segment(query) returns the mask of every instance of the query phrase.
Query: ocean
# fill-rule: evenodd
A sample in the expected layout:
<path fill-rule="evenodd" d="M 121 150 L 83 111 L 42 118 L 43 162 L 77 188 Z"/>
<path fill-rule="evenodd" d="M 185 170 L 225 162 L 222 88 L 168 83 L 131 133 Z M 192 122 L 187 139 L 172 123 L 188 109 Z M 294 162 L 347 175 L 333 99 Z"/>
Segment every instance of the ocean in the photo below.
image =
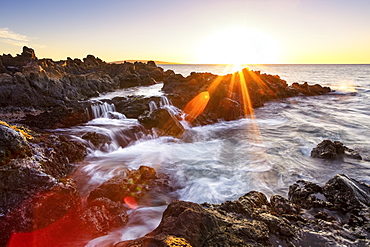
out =
<path fill-rule="evenodd" d="M 79 182 L 81 191 L 88 191 L 112 177 L 122 168 L 136 169 L 143 165 L 153 167 L 159 172 L 166 173 L 178 186 L 175 197 L 184 201 L 218 203 L 228 200 L 234 200 L 252 190 L 260 191 L 269 196 L 277 194 L 287 197 L 289 186 L 298 180 L 303 179 L 322 185 L 336 174 L 345 174 L 360 181 L 370 184 L 370 65 L 250 65 L 249 69 L 279 76 L 290 84 L 294 82 L 314 84 L 318 83 L 324 86 L 329 86 L 335 91 L 327 95 L 308 97 L 296 97 L 267 103 L 264 107 L 255 110 L 255 117 L 197 127 L 188 127 L 184 136 L 180 139 L 169 137 L 141 136 L 124 148 L 113 142 L 121 130 L 138 124 L 136 119 L 117 119 L 97 118 L 82 126 L 57 131 L 69 133 L 78 137 L 82 132 L 93 131 L 112 137 L 113 143 L 101 149 L 91 149 L 88 156 L 81 165 L 80 173 L 76 178 Z M 139 205 L 138 209 L 129 211 L 130 221 L 126 227 L 112 232 L 107 235 L 90 241 L 85 246 L 100 246 L 118 241 L 138 238 L 153 230 L 159 223 L 162 214 L 169 202 L 169 198 L 165 197 Z M 357 150 L 362 156 L 364 160 L 356 160 L 348 158 L 334 161 L 311 158 L 310 153 L 315 146 L 325 139 L 338 140 L 348 147 Z M 232 68 L 224 65 L 159 65 L 165 69 L 171 69 L 186 76 L 193 72 L 209 72 L 222 75 L 232 72 Z M 101 96 L 96 99 L 109 98 L 120 95 L 162 95 L 160 83 L 150 87 L 122 90 Z"/>

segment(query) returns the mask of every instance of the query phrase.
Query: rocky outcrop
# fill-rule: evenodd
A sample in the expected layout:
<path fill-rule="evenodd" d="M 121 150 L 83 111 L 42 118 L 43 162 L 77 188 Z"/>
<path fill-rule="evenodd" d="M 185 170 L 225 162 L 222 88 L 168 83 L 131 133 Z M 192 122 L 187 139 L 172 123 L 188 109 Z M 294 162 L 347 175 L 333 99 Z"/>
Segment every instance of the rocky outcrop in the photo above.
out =
<path fill-rule="evenodd" d="M 145 63 L 137 62 L 133 63 L 125 62 L 121 64 L 109 64 L 92 55 L 88 55 L 83 60 L 70 58 L 60 61 L 54 61 L 50 59 L 38 59 L 33 49 L 24 47 L 22 54 L 16 56 L 6 55 L 0 56 L 0 117 L 8 121 L 12 121 L 16 118 L 24 124 L 41 128 L 51 128 L 66 127 L 86 122 L 89 118 L 81 107 L 81 101 L 97 96 L 101 93 L 134 86 L 152 85 L 159 81 L 164 81 L 163 89 L 174 105 L 180 109 L 191 110 L 187 117 L 194 125 L 214 123 L 220 120 L 234 120 L 253 113 L 254 108 L 263 106 L 265 102 L 273 100 L 302 95 L 308 96 L 324 94 L 330 92 L 330 88 L 317 85 L 311 85 L 294 83 L 290 86 L 278 76 L 264 74 L 258 71 L 251 71 L 246 68 L 239 72 L 223 76 L 219 76 L 208 73 L 192 73 L 187 78 L 170 70 L 164 71 L 152 61 Z M 143 109 L 149 107 L 141 105 L 145 100 L 137 98 L 121 97 L 114 100 L 119 106 L 116 110 L 130 117 L 137 117 L 143 114 Z M 201 110 L 196 108 L 196 116 L 188 104 L 196 105 L 200 102 L 193 102 L 196 97 L 206 92 L 208 96 L 207 102 L 202 102 Z M 13 113 L 15 107 L 20 114 Z M 140 104 L 135 107 L 131 104 Z M 126 108 L 122 111 L 117 109 Z"/>
<path fill-rule="evenodd" d="M 235 201 L 229 201 L 219 204 L 199 204 L 175 200 L 168 207 L 164 213 L 160 224 L 154 231 L 139 239 L 117 243 L 114 247 L 147 246 L 284 246 L 368 246 L 370 242 L 370 230 L 369 226 L 370 212 L 370 189 L 369 185 L 359 182 L 344 175 L 338 175 L 328 181 L 324 187 L 302 180 L 292 185 L 289 190 L 289 199 L 276 195 L 271 197 L 269 202 L 264 194 L 254 191 L 248 193 Z"/>
<path fill-rule="evenodd" d="M 22 54 L 13 57 L 10 55 L 4 55 L 0 56 L 0 107 L 5 108 L 13 107 L 24 108 L 32 108 L 46 112 L 53 110 L 53 108 L 63 111 L 67 114 L 70 108 L 76 105 L 76 101 L 82 100 L 97 96 L 103 92 L 112 91 L 121 88 L 143 85 L 150 85 L 155 84 L 157 80 L 162 80 L 164 76 L 163 69 L 156 66 L 154 62 L 143 63 L 139 62 L 134 63 L 112 64 L 107 63 L 89 54 L 84 60 L 67 58 L 67 60 L 58 61 L 54 61 L 50 59 L 38 59 L 33 49 L 24 46 Z M 35 110 L 33 115 L 38 115 Z"/>
<path fill-rule="evenodd" d="M 219 76 L 209 73 L 192 73 L 188 77 L 184 77 L 178 74 L 167 72 L 165 74 L 163 91 L 171 95 L 170 98 L 174 105 L 183 110 L 191 100 L 204 92 L 209 92 L 209 100 L 203 112 L 194 119 L 194 124 L 207 124 L 209 118 L 213 119 L 234 120 L 252 113 L 255 108 L 263 106 L 267 101 L 302 95 L 308 96 L 317 95 L 321 95 L 330 92 L 330 88 L 321 86 L 317 84 L 313 85 L 294 83 L 290 86 L 278 76 L 264 74 L 258 71 L 251 71 L 246 68 L 239 72 L 223 76 Z"/>
<path fill-rule="evenodd" d="M 337 141 L 332 142 L 331 140 L 324 140 L 316 146 L 316 147 L 312 149 L 311 153 L 311 157 L 315 158 L 328 159 L 337 159 L 345 157 L 347 157 L 361 160 L 362 158 L 360 154 L 356 151 L 345 146 L 341 142 Z"/>

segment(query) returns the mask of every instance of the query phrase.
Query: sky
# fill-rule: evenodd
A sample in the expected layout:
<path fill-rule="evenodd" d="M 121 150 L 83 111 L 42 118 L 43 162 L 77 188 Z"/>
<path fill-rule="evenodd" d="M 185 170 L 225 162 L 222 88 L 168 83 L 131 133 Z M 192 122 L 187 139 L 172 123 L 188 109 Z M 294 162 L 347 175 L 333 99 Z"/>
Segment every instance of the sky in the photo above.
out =
<path fill-rule="evenodd" d="M 225 63 L 266 64 L 271 63 L 294 64 L 324 64 L 328 63 L 341 64 L 370 64 L 370 1 L 364 0 L 208 0 L 67 0 L 60 1 L 40 0 L 0 0 L 0 54 L 21 54 L 23 45 L 34 49 L 38 58 L 50 58 L 54 60 L 64 60 L 68 57 L 81 59 L 91 54 L 107 62 L 126 60 L 154 60 L 184 63 Z"/>

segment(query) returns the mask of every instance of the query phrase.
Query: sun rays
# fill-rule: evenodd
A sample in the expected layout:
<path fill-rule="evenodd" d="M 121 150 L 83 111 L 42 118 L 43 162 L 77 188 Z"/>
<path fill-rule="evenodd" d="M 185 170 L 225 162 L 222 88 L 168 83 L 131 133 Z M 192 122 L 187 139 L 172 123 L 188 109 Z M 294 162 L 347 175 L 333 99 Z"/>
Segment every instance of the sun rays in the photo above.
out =
<path fill-rule="evenodd" d="M 247 118 L 251 120 L 251 125 L 246 129 L 250 135 L 256 142 L 261 143 L 261 137 L 257 121 L 256 121 L 254 108 L 262 103 L 257 100 L 265 94 L 269 94 L 275 96 L 273 91 L 261 77 L 260 72 L 251 71 L 249 68 L 245 68 L 233 73 L 223 76 L 217 76 L 208 86 L 206 90 L 201 92 L 188 102 L 183 111 L 186 116 L 186 120 L 191 123 L 205 111 L 209 108 L 212 109 L 211 112 L 216 112 L 218 117 L 225 120 L 230 116 L 229 120 L 231 120 L 242 117 Z"/>

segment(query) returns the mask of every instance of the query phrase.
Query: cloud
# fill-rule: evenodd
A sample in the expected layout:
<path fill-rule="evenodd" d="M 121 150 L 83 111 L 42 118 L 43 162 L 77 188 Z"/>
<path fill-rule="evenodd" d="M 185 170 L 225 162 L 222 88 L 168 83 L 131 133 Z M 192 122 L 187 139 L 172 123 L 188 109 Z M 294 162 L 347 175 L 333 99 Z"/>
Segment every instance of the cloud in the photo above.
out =
<path fill-rule="evenodd" d="M 30 38 L 24 35 L 15 33 L 8 28 L 0 28 L 0 40 L 1 42 L 17 46 L 23 46 L 28 45 L 28 43 L 30 40 Z"/>
<path fill-rule="evenodd" d="M 47 46 L 43 45 L 35 44 L 29 44 L 30 40 L 34 39 L 21 34 L 16 33 L 12 31 L 8 28 L 0 28 L 0 42 L 16 46 L 30 46 L 38 48 L 44 48 Z"/>
<path fill-rule="evenodd" d="M 19 34 L 13 32 L 8 28 L 0 28 L 0 38 L 8 39 L 18 41 L 25 41 L 25 42 L 29 41 L 29 38 L 27 36 Z"/>

